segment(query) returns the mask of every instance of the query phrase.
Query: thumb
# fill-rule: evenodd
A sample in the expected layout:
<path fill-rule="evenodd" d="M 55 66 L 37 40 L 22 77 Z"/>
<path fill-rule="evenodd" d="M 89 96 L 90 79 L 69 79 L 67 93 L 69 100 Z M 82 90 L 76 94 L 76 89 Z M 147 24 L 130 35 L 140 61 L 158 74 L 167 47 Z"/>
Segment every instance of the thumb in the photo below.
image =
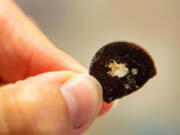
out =
<path fill-rule="evenodd" d="M 20 135 L 27 134 L 34 135 L 38 134 L 45 135 L 51 134 L 70 135 L 75 133 L 78 134 L 82 131 L 84 125 L 92 122 L 96 117 L 98 113 L 102 103 L 102 94 L 101 87 L 97 81 L 92 77 L 88 75 L 81 75 L 66 71 L 61 72 L 53 72 L 47 73 L 18 82 L 14 84 L 7 85 L 0 88 L 0 134 L 10 134 L 14 135 L 16 134 Z"/>

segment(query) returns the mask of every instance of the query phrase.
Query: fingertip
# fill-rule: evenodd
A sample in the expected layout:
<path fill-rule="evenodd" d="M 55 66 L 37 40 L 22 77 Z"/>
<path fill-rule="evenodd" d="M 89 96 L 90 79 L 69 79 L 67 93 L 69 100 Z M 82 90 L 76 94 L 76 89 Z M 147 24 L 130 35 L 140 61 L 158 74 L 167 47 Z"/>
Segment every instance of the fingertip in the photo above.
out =
<path fill-rule="evenodd" d="M 77 75 L 66 82 L 65 83 L 60 89 L 67 103 L 71 116 L 72 120 L 73 128 L 79 127 L 89 122 L 90 121 L 94 120 L 97 116 L 102 104 L 102 89 L 100 85 L 97 81 L 97 80 L 90 76 L 85 74 L 83 75 Z"/>
<path fill-rule="evenodd" d="M 103 101 L 102 104 L 102 106 L 98 115 L 99 116 L 101 116 L 108 112 L 112 107 L 113 106 L 113 102 L 109 103 L 107 103 Z"/>

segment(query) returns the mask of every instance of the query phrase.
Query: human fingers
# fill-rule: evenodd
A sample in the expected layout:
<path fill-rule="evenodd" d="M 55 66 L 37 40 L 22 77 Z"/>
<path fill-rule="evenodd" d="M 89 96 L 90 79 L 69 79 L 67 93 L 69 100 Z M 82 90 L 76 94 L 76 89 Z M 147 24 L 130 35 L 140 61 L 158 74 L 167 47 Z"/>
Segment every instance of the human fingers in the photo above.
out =
<path fill-rule="evenodd" d="M 81 132 L 81 128 L 88 123 L 96 118 L 102 103 L 102 92 L 101 87 L 97 81 L 92 77 L 88 75 L 78 75 L 71 72 L 67 72 L 57 72 L 47 73 L 34 77 L 12 84 L 7 85 L 0 88 L 0 134 L 7 135 L 9 134 L 14 135 L 18 134 L 19 135 L 57 135 L 75 135 L 73 130 L 76 130 L 76 135 L 77 135 Z"/>
<path fill-rule="evenodd" d="M 0 28 L 1 26 L 0 38 L 0 82 L 8 83 L 15 82 L 18 80 L 22 80 L 28 77 L 32 76 L 46 72 L 52 71 L 67 70 L 71 70 L 77 72 L 87 72 L 87 70 L 71 57 L 55 47 L 41 32 L 22 12 L 11 0 L 0 0 Z M 108 111 L 111 105 L 107 104 L 103 102 L 103 105 L 100 114 L 103 114 Z"/>
<path fill-rule="evenodd" d="M 77 72 L 86 72 L 88 71 L 75 60 L 70 56 L 55 47 L 46 37 L 34 24 L 30 19 L 28 19 L 15 3 L 11 0 L 0 0 L 0 58 L 0 79 L 6 83 L 13 82 L 27 78 L 27 77 L 50 71 L 69 70 Z"/>

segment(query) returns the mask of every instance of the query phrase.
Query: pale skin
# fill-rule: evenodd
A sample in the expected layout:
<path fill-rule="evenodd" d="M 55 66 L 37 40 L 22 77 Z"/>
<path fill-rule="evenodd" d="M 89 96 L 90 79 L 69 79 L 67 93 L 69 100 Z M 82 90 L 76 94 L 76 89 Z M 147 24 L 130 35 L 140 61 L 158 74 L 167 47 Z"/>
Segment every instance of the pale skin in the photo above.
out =
<path fill-rule="evenodd" d="M 112 104 L 107 104 L 102 101 L 102 90 L 100 84 L 94 78 L 89 76 L 86 69 L 70 56 L 58 49 L 47 39 L 30 19 L 28 19 L 12 0 L 0 0 L 0 80 L 1 84 L 0 91 L 0 135 L 47 135 L 80 135 L 87 129 L 98 116 L 103 114 L 109 110 Z"/>

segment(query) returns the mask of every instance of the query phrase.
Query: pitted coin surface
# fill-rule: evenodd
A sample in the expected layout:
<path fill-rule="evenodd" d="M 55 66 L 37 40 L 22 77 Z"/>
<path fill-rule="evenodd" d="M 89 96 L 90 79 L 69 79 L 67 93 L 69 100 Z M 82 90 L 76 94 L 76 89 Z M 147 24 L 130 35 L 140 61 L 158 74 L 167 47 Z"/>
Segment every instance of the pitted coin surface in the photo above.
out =
<path fill-rule="evenodd" d="M 127 42 L 115 42 L 108 44 L 98 50 L 91 62 L 89 71 L 90 75 L 94 76 L 100 83 L 102 85 L 103 91 L 103 99 L 108 103 L 118 98 L 124 97 L 125 96 L 137 90 L 143 86 L 147 81 L 155 75 L 156 75 L 156 69 L 153 61 L 150 55 L 141 47 L 133 43 Z"/>

